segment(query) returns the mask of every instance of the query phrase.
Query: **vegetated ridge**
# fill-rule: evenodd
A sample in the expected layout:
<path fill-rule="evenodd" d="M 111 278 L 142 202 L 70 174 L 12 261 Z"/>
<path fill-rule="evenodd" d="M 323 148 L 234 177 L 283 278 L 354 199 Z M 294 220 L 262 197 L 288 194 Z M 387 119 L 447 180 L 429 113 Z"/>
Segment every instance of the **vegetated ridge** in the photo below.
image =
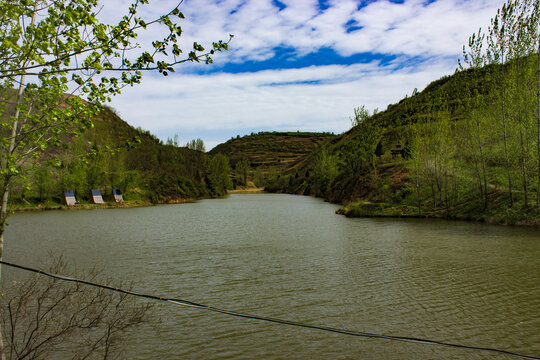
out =
<path fill-rule="evenodd" d="M 353 119 L 354 127 L 339 136 L 327 133 L 267 132 L 234 138 L 206 153 L 163 143 L 147 131 L 133 128 L 117 116 L 113 109 L 105 108 L 94 120 L 94 126 L 76 136 L 66 136 L 60 144 L 48 148 L 39 161 L 27 165 L 28 177 L 13 184 L 12 203 L 17 207 L 26 204 L 59 204 L 64 189 L 74 189 L 81 202 L 90 202 L 90 189 L 100 189 L 110 201 L 113 188 L 121 189 L 128 201 L 152 203 L 175 202 L 206 197 L 221 196 L 234 187 L 264 186 L 266 190 L 318 196 L 330 201 L 345 204 L 340 212 L 348 216 L 383 216 L 438 217 L 506 223 L 538 224 L 539 183 L 536 178 L 540 160 L 535 152 L 537 148 L 535 106 L 531 100 L 535 83 L 530 81 L 527 87 L 529 93 L 519 94 L 522 103 L 515 101 L 510 86 L 513 81 L 504 83 L 507 93 L 501 95 L 501 74 L 516 72 L 514 63 L 460 71 L 431 83 L 421 92 L 416 91 L 385 110 L 365 117 Z M 522 58 L 521 66 L 536 67 L 537 57 Z M 499 107 L 502 95 L 506 101 L 503 125 Z M 527 145 L 526 153 L 518 140 L 522 138 Z"/>
<path fill-rule="evenodd" d="M 318 146 L 328 140 L 336 137 L 336 135 L 329 133 L 289 132 L 260 132 L 260 133 L 248 135 L 242 137 L 238 136 L 218 145 L 210 151 L 210 155 L 220 153 L 226 155 L 229 159 L 232 166 L 235 166 L 241 159 L 247 159 L 252 167 L 267 170 L 271 168 L 280 169 L 286 168 L 299 159 L 315 150 Z"/>
<path fill-rule="evenodd" d="M 453 218 L 507 224 L 540 225 L 539 209 L 540 175 L 540 121 L 538 114 L 537 92 L 540 87 L 532 69 L 538 68 L 536 54 L 504 65 L 491 64 L 487 66 L 460 71 L 431 83 L 421 92 L 414 91 L 396 104 L 389 105 L 386 110 L 356 121 L 355 126 L 347 132 L 322 144 L 312 153 L 292 163 L 279 175 L 268 181 L 266 189 L 270 191 L 312 195 L 345 205 L 339 212 L 348 216 L 388 216 Z M 516 89 L 517 78 L 526 85 Z M 501 111 L 501 103 L 506 105 Z"/>
<path fill-rule="evenodd" d="M 119 189 L 124 194 L 124 198 L 132 204 L 138 204 L 180 202 L 207 197 L 223 196 L 230 187 L 228 160 L 222 156 L 210 156 L 203 152 L 172 145 L 165 145 L 148 131 L 134 128 L 121 119 L 112 108 L 105 107 L 93 120 L 93 126 L 81 131 L 74 129 L 72 133 L 63 135 L 60 143 L 47 148 L 38 160 L 25 163 L 26 176 L 13 182 L 10 200 L 12 208 L 33 207 L 38 204 L 44 208 L 56 208 L 61 204 L 64 190 L 74 190 L 77 200 L 82 204 L 91 203 L 91 189 L 100 189 L 106 202 L 114 203 L 112 189 Z"/>
<path fill-rule="evenodd" d="M 221 154 L 228 157 L 234 170 L 231 174 L 234 189 L 241 191 L 250 191 L 264 188 L 267 184 L 277 177 L 293 164 L 310 154 L 323 143 L 337 136 L 330 133 L 298 132 L 266 132 L 252 133 L 243 137 L 237 136 L 211 150 L 210 155 Z"/>

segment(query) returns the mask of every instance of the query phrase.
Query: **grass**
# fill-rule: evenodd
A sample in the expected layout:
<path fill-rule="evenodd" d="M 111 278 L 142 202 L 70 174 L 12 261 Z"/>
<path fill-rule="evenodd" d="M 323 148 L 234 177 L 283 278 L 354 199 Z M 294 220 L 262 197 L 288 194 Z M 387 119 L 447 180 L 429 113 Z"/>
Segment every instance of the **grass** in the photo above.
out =
<path fill-rule="evenodd" d="M 376 203 L 361 201 L 357 202 L 351 203 L 337 210 L 336 213 L 350 217 L 419 217 L 418 208 L 414 206 L 390 204 L 388 203 Z"/>
<path fill-rule="evenodd" d="M 118 203 L 114 201 L 108 201 L 103 204 L 96 204 L 82 201 L 73 206 L 68 206 L 62 203 L 49 200 L 39 203 L 19 202 L 11 203 L 9 206 L 9 211 L 17 212 L 26 211 L 58 210 L 67 210 L 78 209 L 78 210 L 114 208 L 128 208 L 152 206 L 153 204 L 147 200 L 130 200 Z"/>
<path fill-rule="evenodd" d="M 403 217 L 430 218 L 444 218 L 454 220 L 461 220 L 481 222 L 502 225 L 522 225 L 527 226 L 540 227 L 540 213 L 535 205 L 525 206 L 523 200 L 519 200 L 510 208 L 509 203 L 508 194 L 498 191 L 493 191 L 489 197 L 490 206 L 485 210 L 483 201 L 477 197 L 472 196 L 467 200 L 447 208 L 440 207 L 436 209 L 428 207 L 424 204 L 421 215 L 416 206 L 389 203 L 361 201 L 348 204 L 337 210 L 337 213 L 349 217 L 388 217 L 399 218 Z"/>

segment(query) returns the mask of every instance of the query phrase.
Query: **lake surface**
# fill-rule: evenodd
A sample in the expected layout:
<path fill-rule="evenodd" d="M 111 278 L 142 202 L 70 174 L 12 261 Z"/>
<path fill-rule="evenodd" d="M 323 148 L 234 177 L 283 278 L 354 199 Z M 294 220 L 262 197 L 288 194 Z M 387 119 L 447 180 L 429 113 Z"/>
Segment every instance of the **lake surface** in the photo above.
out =
<path fill-rule="evenodd" d="M 224 199 L 143 208 L 19 213 L 10 217 L 6 235 L 5 260 L 42 268 L 50 252 L 61 253 L 79 268 L 89 268 L 96 265 L 120 281 L 134 281 L 134 290 L 166 297 L 181 298 L 226 309 L 332 327 L 384 334 L 424 338 L 476 346 L 492 347 L 540 356 L 540 230 L 459 222 L 381 219 L 349 219 L 333 214 L 338 207 L 310 197 L 274 194 L 236 194 Z M 237 318 L 163 303 L 155 309 L 161 320 L 158 327 L 142 329 L 134 334 L 127 356 L 131 358 L 192 359 L 505 359 L 510 357 L 488 353 L 349 336 Z M 16 271 L 4 267 L 7 278 Z"/>

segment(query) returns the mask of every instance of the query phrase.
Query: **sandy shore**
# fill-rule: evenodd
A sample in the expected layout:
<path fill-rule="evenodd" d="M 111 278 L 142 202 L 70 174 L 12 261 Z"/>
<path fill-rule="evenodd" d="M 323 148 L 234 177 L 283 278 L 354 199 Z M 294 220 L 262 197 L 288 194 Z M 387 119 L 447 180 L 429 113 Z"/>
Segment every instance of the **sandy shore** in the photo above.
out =
<path fill-rule="evenodd" d="M 229 194 L 248 193 L 262 193 L 264 192 L 264 188 L 248 188 L 246 189 L 242 189 L 228 190 L 227 193 Z"/>

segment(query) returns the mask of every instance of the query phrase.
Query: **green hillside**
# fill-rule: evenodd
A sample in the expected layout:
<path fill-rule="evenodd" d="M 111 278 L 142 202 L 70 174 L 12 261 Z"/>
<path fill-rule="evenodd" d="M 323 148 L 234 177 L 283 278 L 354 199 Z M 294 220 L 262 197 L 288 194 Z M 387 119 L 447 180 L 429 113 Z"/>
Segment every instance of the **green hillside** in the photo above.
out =
<path fill-rule="evenodd" d="M 355 109 L 354 126 L 344 134 L 289 132 L 265 132 L 234 138 L 206 153 L 163 143 L 149 132 L 129 126 L 107 107 L 93 120 L 94 126 L 75 136 L 64 134 L 58 145 L 47 148 L 40 158 L 25 164 L 26 175 L 12 184 L 11 200 L 14 205 L 60 202 L 63 190 L 74 190 L 81 202 L 89 202 L 91 189 L 101 189 L 110 202 L 113 188 L 123 191 L 127 200 L 160 203 L 225 195 L 227 189 L 264 187 L 268 190 L 316 196 L 345 205 L 341 212 L 348 216 L 399 216 L 456 218 L 510 224 L 540 224 L 540 52 L 531 52 L 524 56 L 517 56 L 500 64 L 486 56 L 480 63 L 433 82 L 420 92 L 416 91 L 384 111 L 370 114 L 362 107 Z"/>
<path fill-rule="evenodd" d="M 540 163 L 540 125 L 538 95 L 539 84 L 537 79 L 538 57 L 534 55 L 502 65 L 493 64 L 480 68 L 464 70 L 431 83 L 422 91 L 389 106 L 386 111 L 371 115 L 347 132 L 322 145 L 313 153 L 290 166 L 267 186 L 267 190 L 319 196 L 331 201 L 346 204 L 341 213 L 351 216 L 422 216 L 467 219 L 504 223 L 539 223 Z"/>
<path fill-rule="evenodd" d="M 307 157 L 322 144 L 335 138 L 335 134 L 325 133 L 293 132 L 261 132 L 241 137 L 239 136 L 217 146 L 210 151 L 210 155 L 221 154 L 228 157 L 234 170 L 232 174 L 232 181 L 235 188 L 257 188 L 266 187 L 280 177 L 282 173 Z"/>
<path fill-rule="evenodd" d="M 74 190 L 77 200 L 81 203 L 91 202 L 91 189 L 100 189 L 104 196 L 105 201 L 114 202 L 111 189 L 120 189 L 128 202 L 157 203 L 175 202 L 206 197 L 222 196 L 231 185 L 228 178 L 230 169 L 226 158 L 209 156 L 202 152 L 171 145 L 165 145 L 148 131 L 134 128 L 117 116 L 112 108 L 104 108 L 93 120 L 93 126 L 81 132 L 65 134 L 58 145 L 48 147 L 37 160 L 28 161 L 24 166 L 26 175 L 12 183 L 11 200 L 12 207 L 17 208 L 39 204 L 54 207 L 61 203 L 63 190 Z M 223 162 L 225 167 L 218 168 Z"/>
<path fill-rule="evenodd" d="M 480 29 L 469 37 L 455 74 L 433 82 L 420 93 L 416 90 L 396 104 L 389 105 L 385 111 L 371 115 L 363 106 L 355 109 L 354 126 L 350 131 L 323 145 L 316 151 L 270 181 L 267 190 L 314 195 L 347 205 L 340 212 L 348 216 L 394 216 L 439 217 L 485 221 L 508 224 L 540 224 L 540 41 L 538 7 L 530 2 L 508 2 L 494 17 L 486 32 Z"/>
<path fill-rule="evenodd" d="M 46 148 L 37 159 L 28 161 L 24 164 L 25 176 L 17 179 L 12 183 L 10 202 L 12 208 L 33 207 L 40 204 L 45 207 L 56 207 L 61 205 L 63 190 L 74 190 L 77 200 L 83 204 L 92 202 L 91 189 L 100 189 L 106 202 L 113 203 L 112 189 L 120 189 L 128 202 L 145 204 L 150 203 L 169 203 L 209 197 L 223 196 L 229 188 L 246 186 L 249 173 L 251 187 L 256 174 L 258 186 L 263 185 L 287 167 L 305 155 L 310 153 L 326 140 L 335 138 L 335 135 L 323 133 L 260 133 L 230 140 L 207 153 L 163 143 L 148 131 L 132 127 L 119 117 L 113 109 L 105 107 L 92 121 L 92 126 L 83 130 L 75 129 L 63 135 L 58 145 Z M 246 170 L 241 170 L 241 162 Z"/>
<path fill-rule="evenodd" d="M 233 166 L 243 159 L 247 159 L 253 168 L 269 169 L 270 168 L 282 169 L 286 168 L 302 157 L 310 153 L 322 143 L 336 136 L 328 133 L 288 132 L 263 132 L 235 138 L 217 146 L 209 152 L 212 154 L 220 153 L 227 156 Z"/>

